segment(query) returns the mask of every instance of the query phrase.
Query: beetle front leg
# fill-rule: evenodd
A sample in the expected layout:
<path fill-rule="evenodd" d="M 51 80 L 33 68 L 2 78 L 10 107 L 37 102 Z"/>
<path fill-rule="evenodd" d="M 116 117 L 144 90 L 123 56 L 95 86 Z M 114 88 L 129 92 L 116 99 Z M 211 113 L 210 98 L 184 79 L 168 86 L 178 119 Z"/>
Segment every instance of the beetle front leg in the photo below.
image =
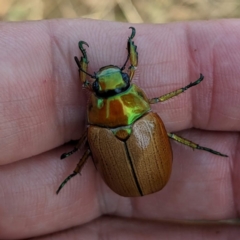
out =
<path fill-rule="evenodd" d="M 81 172 L 81 170 L 86 162 L 86 161 L 90 155 L 91 154 L 90 149 L 87 149 L 82 157 L 79 161 L 77 165 L 72 174 L 69 175 L 61 184 L 56 192 L 57 195 L 60 191 L 68 181 L 79 173 Z"/>
<path fill-rule="evenodd" d="M 68 157 L 79 150 L 83 143 L 86 141 L 87 137 L 87 129 L 86 129 L 83 134 L 81 138 L 79 140 L 77 144 L 72 151 L 65 153 L 62 154 L 60 158 L 61 159 L 67 158 Z"/>
<path fill-rule="evenodd" d="M 201 73 L 200 75 L 200 78 L 195 81 L 196 82 L 191 83 L 188 85 L 184 87 L 179 89 L 166 94 L 156 98 L 149 99 L 149 103 L 152 104 L 158 103 L 159 102 L 163 102 L 169 99 L 182 93 L 191 87 L 198 85 L 199 83 L 203 81 L 204 77 Z"/>
<path fill-rule="evenodd" d="M 207 151 L 213 154 L 218 155 L 224 157 L 229 157 L 226 155 L 216 151 L 209 148 L 204 147 L 197 144 L 191 141 L 172 133 L 168 133 L 168 137 L 180 143 L 190 147 L 194 149 L 197 149 Z"/>
<path fill-rule="evenodd" d="M 89 89 L 89 90 L 91 89 L 91 85 L 86 79 L 86 77 L 88 69 L 88 64 L 89 62 L 87 57 L 86 50 L 87 49 L 83 48 L 83 44 L 87 45 L 89 48 L 89 46 L 86 42 L 82 41 L 80 41 L 78 45 L 81 52 L 82 54 L 80 62 L 78 58 L 78 57 L 75 56 L 74 58 L 77 65 L 79 69 L 79 74 L 80 78 L 83 83 L 83 87 Z"/>
<path fill-rule="evenodd" d="M 130 64 L 131 64 L 129 68 L 129 73 L 130 81 L 131 81 L 133 77 L 138 64 L 138 56 L 137 47 L 132 40 L 134 40 L 133 39 L 135 35 L 136 31 L 134 27 L 130 27 L 131 30 L 132 28 L 132 33 L 128 40 L 127 46 L 128 54 L 127 60 L 125 62 L 122 68 L 120 69 L 122 70 L 124 69 L 130 57 Z"/>

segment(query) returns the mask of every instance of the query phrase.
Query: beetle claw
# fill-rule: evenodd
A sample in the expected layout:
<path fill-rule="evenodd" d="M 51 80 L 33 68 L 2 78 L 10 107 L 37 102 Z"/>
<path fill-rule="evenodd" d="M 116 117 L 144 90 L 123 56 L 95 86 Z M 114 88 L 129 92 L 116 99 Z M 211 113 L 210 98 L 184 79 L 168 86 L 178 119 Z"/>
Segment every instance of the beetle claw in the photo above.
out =
<path fill-rule="evenodd" d="M 58 189 L 57 188 L 56 194 L 58 194 L 65 184 L 78 173 L 74 172 L 68 176 L 61 184 Z"/>
<path fill-rule="evenodd" d="M 84 41 L 79 41 L 79 46 L 80 50 L 81 50 L 85 49 L 83 47 L 83 45 L 85 45 L 89 47 L 88 43 Z"/>
<path fill-rule="evenodd" d="M 60 158 L 61 159 L 67 158 L 68 157 L 77 151 L 78 151 L 78 149 L 76 146 L 72 151 L 65 153 L 62 154 Z"/>
<path fill-rule="evenodd" d="M 86 53 L 86 49 L 82 46 L 85 45 L 89 47 L 88 43 L 87 43 L 84 41 L 80 41 L 78 45 L 79 45 L 79 48 L 83 56 L 86 60 L 88 62 Z"/>
<path fill-rule="evenodd" d="M 134 38 L 134 37 L 136 33 L 136 31 L 134 27 L 129 27 L 129 29 L 132 29 L 132 33 L 130 37 L 129 36 L 129 40 Z"/>
<path fill-rule="evenodd" d="M 63 153 L 60 158 L 61 159 L 63 159 L 67 157 L 67 154 L 65 153 Z"/>

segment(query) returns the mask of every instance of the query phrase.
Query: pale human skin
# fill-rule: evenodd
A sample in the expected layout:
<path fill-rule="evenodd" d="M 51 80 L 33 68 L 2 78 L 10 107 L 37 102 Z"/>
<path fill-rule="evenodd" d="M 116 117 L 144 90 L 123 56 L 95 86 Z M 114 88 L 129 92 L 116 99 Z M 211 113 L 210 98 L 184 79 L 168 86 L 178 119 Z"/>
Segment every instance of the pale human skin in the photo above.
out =
<path fill-rule="evenodd" d="M 58 20 L 18 23 L 1 23 L 0 40 L 1 53 L 0 58 L 0 153 L 0 239 L 23 239 L 33 237 L 44 239 L 149 239 L 197 239 L 201 238 L 218 239 L 235 239 L 240 233 L 238 224 L 217 223 L 218 220 L 239 219 L 240 203 L 240 76 L 240 20 L 226 20 L 176 23 L 161 25 L 140 25 L 84 20 L 77 20 Z M 111 64 L 122 66 L 127 55 L 126 46 L 127 39 L 131 32 L 129 26 L 136 27 L 135 43 L 138 47 L 139 65 L 133 81 L 144 90 L 149 98 L 156 97 L 186 85 L 198 78 L 201 72 L 205 77 L 203 82 L 180 95 L 164 103 L 155 104 L 153 108 L 162 118 L 168 131 L 172 131 L 197 143 L 228 155 L 226 159 L 203 151 L 191 149 L 182 145 L 172 142 L 174 157 L 172 175 L 166 187 L 161 192 L 138 198 L 123 198 L 111 191 L 105 184 L 96 170 L 90 157 L 81 174 L 70 180 L 57 196 L 56 190 L 65 177 L 72 172 L 81 155 L 83 150 L 62 161 L 59 158 L 62 153 L 72 150 L 73 145 L 62 145 L 72 139 L 78 139 L 86 127 L 87 91 L 83 91 L 78 76 L 77 67 L 73 59 L 75 55 L 80 56 L 78 41 L 83 40 L 88 43 L 89 72 L 93 73 L 103 66 Z"/>

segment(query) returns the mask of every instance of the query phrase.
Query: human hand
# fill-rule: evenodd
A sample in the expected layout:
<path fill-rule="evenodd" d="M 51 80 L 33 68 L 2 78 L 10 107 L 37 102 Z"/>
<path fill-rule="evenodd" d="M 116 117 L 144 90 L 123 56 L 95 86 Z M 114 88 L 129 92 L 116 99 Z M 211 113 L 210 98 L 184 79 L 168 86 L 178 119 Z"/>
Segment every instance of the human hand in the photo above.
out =
<path fill-rule="evenodd" d="M 238 218 L 240 194 L 239 188 L 240 178 L 240 145 L 239 141 L 240 117 L 240 86 L 239 82 L 240 70 L 240 41 L 239 20 L 226 20 L 209 22 L 177 23 L 162 25 L 135 25 L 137 34 L 134 40 L 138 47 L 139 59 L 139 66 L 133 81 L 144 90 L 149 98 L 158 96 L 186 85 L 198 78 L 200 71 L 205 77 L 204 81 L 195 87 L 165 103 L 152 105 L 153 109 L 159 114 L 170 132 L 182 131 L 180 135 L 199 144 L 227 154 L 229 158 L 224 158 L 202 151 L 195 151 L 173 142 L 173 170 L 168 185 L 160 192 L 139 198 L 123 198 L 112 192 L 101 179 L 90 158 L 79 176 L 74 177 L 61 191 L 59 195 L 55 193 L 62 180 L 71 173 L 83 152 L 81 151 L 61 162 L 59 158 L 62 153 L 71 150 L 71 146 L 63 143 L 80 137 L 86 127 L 87 92 L 82 90 L 73 56 L 80 55 L 77 44 L 80 39 L 88 42 L 89 72 L 97 71 L 100 67 L 111 64 L 122 66 L 126 57 L 126 42 L 129 35 L 129 24 L 82 20 L 54 20 L 22 23 L 1 23 L 0 88 L 0 137 L 1 141 L 0 174 L 0 239 L 19 239 L 40 236 L 44 239 L 64 239 L 77 237 L 81 239 L 105 238 L 134 239 L 158 238 L 179 239 L 194 239 L 203 236 L 213 239 L 228 236 L 235 238 L 239 235 L 239 228 L 236 224 L 218 223 L 214 221 Z"/>

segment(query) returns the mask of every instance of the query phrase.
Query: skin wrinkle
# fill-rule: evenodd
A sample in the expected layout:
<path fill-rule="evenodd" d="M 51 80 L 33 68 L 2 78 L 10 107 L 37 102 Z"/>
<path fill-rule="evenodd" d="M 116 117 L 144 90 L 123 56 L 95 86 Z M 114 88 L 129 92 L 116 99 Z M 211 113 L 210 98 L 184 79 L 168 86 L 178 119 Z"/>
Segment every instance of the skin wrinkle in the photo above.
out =
<path fill-rule="evenodd" d="M 238 217 L 239 219 L 240 213 L 240 209 L 238 208 L 237 199 L 238 195 L 237 194 L 237 190 L 234 189 L 234 174 L 232 170 L 236 168 L 233 165 L 233 169 L 230 165 L 231 173 L 231 177 L 232 187 L 233 187 L 232 191 L 234 202 L 234 208 L 236 212 L 236 217 Z M 238 134 L 238 138 L 236 142 L 236 145 L 234 153 L 235 154 L 231 154 L 233 159 L 232 162 L 233 162 L 235 166 L 236 165 L 237 159 L 237 154 L 240 150 L 239 151 L 240 147 L 240 133 Z M 236 185 L 236 188 L 238 188 L 238 185 Z"/>
<path fill-rule="evenodd" d="M 191 41 L 191 37 L 190 37 L 192 33 L 191 28 L 192 27 L 188 25 L 190 24 L 186 22 L 185 27 L 185 32 L 187 41 L 188 51 L 188 55 L 190 56 L 188 59 L 188 68 L 189 76 L 193 76 L 193 79 L 196 78 L 195 75 L 196 74 L 191 74 L 191 68 L 196 69 L 196 71 L 193 71 L 194 73 L 198 71 L 199 67 L 199 54 L 196 54 L 200 51 L 194 52 L 195 48 L 198 50 L 199 49 L 200 49 L 197 45 L 195 46 L 195 38 L 193 39 L 194 41 Z M 199 105 L 194 103 L 196 103 L 196 99 L 193 90 L 192 92 L 190 88 L 190 98 L 191 108 L 190 106 L 191 111 L 191 115 L 190 122 L 192 123 L 191 126 L 188 127 L 191 128 L 195 126 L 197 129 L 195 118 L 193 114 L 193 106 L 197 106 Z M 200 72 L 197 73 L 199 77 L 200 73 L 205 74 L 201 72 L 201 70 L 200 68 Z M 197 60 L 198 57 L 198 62 Z M 195 80 L 191 80 L 193 81 Z"/>
<path fill-rule="evenodd" d="M 82 116 L 82 112 L 86 113 L 86 106 L 87 106 L 86 102 L 88 98 L 86 93 L 82 87 L 79 88 L 80 83 L 77 68 L 73 59 L 74 55 L 72 54 L 70 50 L 65 55 L 58 38 L 58 32 L 55 31 L 55 24 L 60 20 L 53 20 L 48 24 L 50 40 L 51 41 L 52 57 L 53 66 L 52 69 L 52 78 L 51 76 L 52 81 L 63 83 L 68 82 L 68 84 L 75 83 L 78 89 L 80 89 L 80 93 L 77 94 L 82 94 L 86 100 L 83 105 L 85 107 L 80 106 L 79 101 L 74 104 L 78 109 L 78 116 Z M 58 116 L 55 121 L 59 121 L 58 126 L 62 126 L 60 132 L 63 137 L 63 142 L 70 141 L 71 137 L 66 134 L 71 132 L 66 132 L 65 129 L 68 129 L 69 123 L 69 118 L 72 118 L 69 114 L 68 108 L 67 108 L 69 104 L 64 103 L 64 106 L 60 112 L 58 106 L 60 105 L 59 98 L 61 94 L 58 90 L 58 88 L 54 88 L 54 85 L 52 85 L 52 93 L 54 97 L 53 101 L 55 106 L 56 112 L 56 116 Z M 58 69 L 63 70 L 65 67 L 66 71 L 71 73 L 69 78 L 64 80 L 64 82 L 58 80 L 64 75 Z M 60 67 L 56 65 L 59 61 L 57 60 L 59 59 L 58 52 L 60 53 L 61 59 L 65 59 L 64 64 Z M 78 124 L 81 128 L 81 129 L 86 127 L 86 122 L 84 117 L 81 122 L 84 124 Z M 80 53 L 76 42 L 76 51 L 75 55 L 79 55 Z M 83 131 L 79 130 L 77 134 L 76 133 L 78 139 Z M 72 83 L 70 79 L 75 79 L 77 82 L 72 81 Z M 72 101 L 70 106 L 74 107 Z M 55 77 L 58 75 L 59 79 Z M 77 88 L 72 89 L 75 91 Z M 71 46 L 68 47 L 71 49 Z M 81 101 L 82 104 L 82 98 Z"/>
<path fill-rule="evenodd" d="M 216 63 L 215 58 L 216 60 L 215 54 L 214 47 L 216 43 L 215 40 L 213 45 L 211 45 L 211 53 L 210 51 L 212 65 L 211 69 L 212 69 L 211 73 L 212 73 L 211 77 L 212 77 L 211 91 L 210 92 L 211 94 L 209 96 L 210 100 L 210 104 L 208 110 L 208 116 L 209 116 L 207 121 L 205 122 L 207 122 L 206 126 L 208 126 L 211 122 L 212 116 L 211 112 L 212 113 L 213 106 L 214 104 L 214 100 L 212 95 L 215 89 L 216 89 L 215 82 L 215 70 L 216 66 L 215 61 Z"/>
<path fill-rule="evenodd" d="M 195 55 L 196 54 L 192 54 L 193 50 L 190 39 L 188 36 L 190 31 L 189 25 L 188 23 L 184 23 L 182 24 L 184 31 L 185 29 L 185 36 L 187 40 L 186 43 L 187 41 L 188 50 L 190 58 L 188 58 L 189 65 L 188 63 L 187 66 L 191 66 L 192 66 L 194 61 L 194 65 L 196 65 L 196 61 L 194 57 Z M 192 117 L 189 118 L 189 123 L 193 123 L 190 125 L 188 123 L 188 127 L 184 128 L 186 129 L 191 128 L 195 125 L 194 122 L 193 108 L 195 108 L 192 106 L 196 106 L 198 105 L 193 103 L 197 101 L 196 100 L 193 90 L 192 89 L 185 91 L 187 92 L 189 91 L 190 97 L 187 98 L 192 100 L 187 101 L 187 102 L 192 105 L 188 108 L 191 109 L 188 111 L 192 114 L 188 114 Z M 192 82 L 197 79 L 194 75 L 196 74 L 191 74 L 190 67 L 188 67 L 188 69 L 187 71 L 189 76 L 191 76 L 193 75 L 193 78 L 194 80 L 189 80 Z M 155 87 L 152 86 L 150 87 L 143 88 L 146 89 L 150 89 Z M 185 85 L 188 84 L 186 79 L 186 83 L 184 82 Z M 172 86 L 172 90 L 174 90 L 173 83 Z M 178 97 L 179 96 L 172 98 L 174 99 Z M 180 97 L 184 94 L 186 92 L 184 92 Z M 196 78 L 195 80 L 194 78 L 194 77 Z M 176 87 L 177 88 L 180 86 Z M 170 99 L 169 101 L 171 101 Z"/>
<path fill-rule="evenodd" d="M 215 71 L 216 66 L 215 59 L 216 59 L 215 56 L 213 48 L 212 48 L 211 49 L 211 54 L 212 52 L 211 57 L 212 57 L 211 61 L 212 63 L 212 67 L 211 70 L 212 68 L 211 76 L 212 82 L 210 94 L 210 99 L 212 100 L 210 100 L 208 116 L 208 120 L 206 121 L 207 125 L 206 123 L 207 127 L 210 123 L 212 118 L 212 113 L 211 115 L 212 111 L 214 102 L 213 95 L 213 94 L 215 87 L 215 79 L 214 81 Z M 212 44 L 211 46 L 212 47 Z"/>
<path fill-rule="evenodd" d="M 25 126 L 24 128 L 20 128 L 13 133 L 9 134 L 8 135 L 4 137 L 6 139 L 16 137 L 16 133 L 22 133 L 20 132 L 24 133 L 28 132 L 25 130 L 28 130 L 32 128 L 33 129 L 37 126 L 43 125 L 46 123 L 44 122 L 39 122 L 41 123 L 37 123 L 30 125 L 32 126 Z M 11 129 L 10 126 L 9 129 Z M 11 145 L 11 143 L 8 144 Z M 30 118 L 29 116 L 28 118 Z M 27 119 L 26 117 L 25 119 Z M 47 124 L 47 121 L 46 122 Z"/>
<path fill-rule="evenodd" d="M 107 200 L 108 194 L 104 194 L 104 188 L 103 190 L 104 185 L 99 183 L 103 180 L 98 178 L 101 178 L 100 174 L 96 171 L 96 173 L 95 181 L 98 191 L 97 190 L 98 202 L 98 206 L 100 206 L 100 210 L 98 210 L 102 213 L 100 214 L 107 214 L 112 213 L 106 209 L 108 209 L 108 202 Z M 97 169 L 96 168 L 94 164 L 95 170 Z M 91 157 L 92 159 L 92 156 Z"/>
<path fill-rule="evenodd" d="M 55 61 L 55 52 L 56 52 L 54 47 L 55 45 L 54 36 L 55 30 L 54 32 L 54 27 L 55 21 L 46 21 L 47 23 L 47 27 L 49 39 L 50 40 L 49 43 L 51 52 L 50 57 L 51 55 L 51 61 L 52 65 L 50 77 L 50 81 L 52 82 L 56 81 L 55 78 L 57 75 L 55 71 L 57 68 L 58 70 L 58 66 L 55 65 L 57 61 Z M 55 116 L 58 116 L 56 119 L 56 121 L 62 120 L 65 122 L 62 124 L 59 121 L 58 125 L 58 130 L 60 125 L 61 126 L 62 125 L 61 130 L 58 132 L 62 133 L 59 135 L 62 135 L 63 139 L 66 139 L 64 128 L 65 130 L 67 125 L 64 117 L 65 116 L 64 112 L 62 117 L 59 117 L 58 105 L 56 101 L 57 97 L 56 97 L 58 93 L 57 92 L 57 88 L 54 88 L 55 84 L 51 84 L 51 91 L 50 91 L 52 95 L 52 105 L 54 110 L 55 108 Z"/>
<path fill-rule="evenodd" d="M 221 43 L 222 37 L 218 36 L 217 38 L 215 35 L 212 43 L 209 48 L 212 51 L 209 53 L 211 57 L 211 61 L 212 67 L 209 69 L 213 70 L 211 72 L 212 83 L 211 88 L 210 94 L 211 92 L 210 99 L 211 100 L 209 103 L 209 117 L 207 121 L 206 122 L 206 126 L 211 125 L 211 122 L 213 122 L 213 116 L 212 112 L 214 112 L 214 110 L 213 106 L 217 105 L 215 103 L 216 101 L 213 96 L 213 93 L 216 92 L 217 86 L 216 79 L 217 81 L 218 72 L 216 71 L 218 64 L 219 61 L 217 60 L 216 53 L 218 52 L 219 44 L 220 41 Z M 224 26 L 220 23 L 218 23 L 216 27 L 216 28 L 212 29 L 215 34 L 217 28 L 218 32 L 219 31 L 219 27 L 220 25 L 224 33 L 225 31 L 226 33 L 226 27 L 222 27 Z M 225 46 L 225 41 L 224 44 Z M 213 130 L 215 130 L 214 128 Z M 214 114 L 215 116 L 215 113 Z"/>

